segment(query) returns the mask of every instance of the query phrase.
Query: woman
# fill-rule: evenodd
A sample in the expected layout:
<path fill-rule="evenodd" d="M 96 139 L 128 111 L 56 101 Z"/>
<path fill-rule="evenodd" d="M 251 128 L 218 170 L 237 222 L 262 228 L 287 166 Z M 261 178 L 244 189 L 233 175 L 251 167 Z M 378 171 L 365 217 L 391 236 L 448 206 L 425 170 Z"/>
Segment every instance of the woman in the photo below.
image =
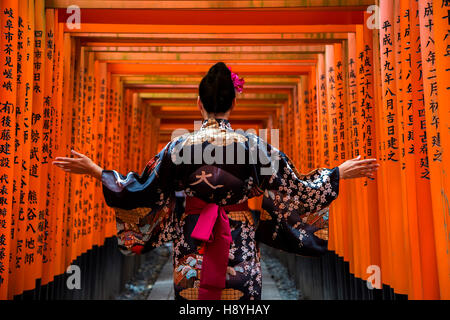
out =
<path fill-rule="evenodd" d="M 173 139 L 147 164 L 142 174 L 130 172 L 125 176 L 114 170 L 103 170 L 84 155 L 72 150 L 76 158 L 57 157 L 53 163 L 67 172 L 90 175 L 102 181 L 104 198 L 107 204 L 116 211 L 118 246 L 124 254 L 137 254 L 146 252 L 169 241 L 174 241 L 174 288 L 176 299 L 227 299 L 243 300 L 261 298 L 261 275 L 259 241 L 276 248 L 301 255 L 317 256 L 327 251 L 328 229 L 328 206 L 338 196 L 339 179 L 370 177 L 378 167 L 374 159 L 362 160 L 358 158 L 348 161 L 332 169 L 318 169 L 306 175 L 299 174 L 286 155 L 252 133 L 233 131 L 227 118 L 236 104 L 236 91 L 242 90 L 242 81 L 222 61 L 212 66 L 199 85 L 198 107 L 204 119 L 201 128 L 193 133 L 187 133 Z M 263 194 L 263 212 L 255 214 L 248 208 L 247 199 Z M 175 192 L 183 191 L 186 195 L 185 211 L 174 210 Z"/>

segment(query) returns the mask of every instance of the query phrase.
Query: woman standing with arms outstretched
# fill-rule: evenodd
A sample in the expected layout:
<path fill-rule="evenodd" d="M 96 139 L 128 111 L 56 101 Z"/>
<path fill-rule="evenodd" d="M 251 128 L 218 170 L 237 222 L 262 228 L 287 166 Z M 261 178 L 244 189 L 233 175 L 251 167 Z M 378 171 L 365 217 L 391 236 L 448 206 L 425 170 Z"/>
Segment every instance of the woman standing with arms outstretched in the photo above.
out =
<path fill-rule="evenodd" d="M 358 157 L 331 169 L 321 168 L 304 175 L 299 173 L 285 154 L 251 133 L 233 131 L 228 118 L 236 103 L 236 92 L 242 90 L 243 81 L 221 61 L 212 66 L 199 85 L 198 106 L 204 120 L 200 130 L 173 138 L 146 166 L 141 175 L 134 172 L 123 175 L 114 170 L 104 170 L 84 155 L 72 150 L 75 158 L 57 157 L 53 163 L 69 173 L 90 175 L 102 181 L 103 194 L 107 205 L 114 208 L 116 215 L 118 244 L 124 254 L 138 254 L 146 252 L 171 240 L 174 246 L 174 288 L 176 299 L 253 300 L 261 299 L 261 275 L 259 241 L 285 251 L 308 256 L 317 256 L 327 252 L 328 234 L 328 207 L 338 195 L 340 179 L 370 177 L 379 166 L 374 159 L 362 160 Z M 263 194 L 262 212 L 256 215 L 248 209 L 247 199 Z M 174 211 L 175 191 L 184 191 L 186 195 L 185 212 Z"/>

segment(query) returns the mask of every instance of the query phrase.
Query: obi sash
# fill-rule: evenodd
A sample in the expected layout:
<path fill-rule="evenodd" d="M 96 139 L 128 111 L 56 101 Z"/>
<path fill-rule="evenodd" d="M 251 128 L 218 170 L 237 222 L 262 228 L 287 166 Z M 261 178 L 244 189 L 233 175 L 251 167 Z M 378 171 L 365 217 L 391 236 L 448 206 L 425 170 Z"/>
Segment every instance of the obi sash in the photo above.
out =
<path fill-rule="evenodd" d="M 199 300 L 220 300 L 223 288 L 225 288 L 226 274 L 229 256 L 229 251 L 232 240 L 228 217 L 226 211 L 247 211 L 249 210 L 247 201 L 240 204 L 222 206 L 212 203 L 208 203 L 196 197 L 192 197 L 186 196 L 185 214 L 199 214 L 198 220 L 191 234 L 191 237 L 205 242 L 205 249 L 201 268 L 200 285 L 198 297 Z"/>

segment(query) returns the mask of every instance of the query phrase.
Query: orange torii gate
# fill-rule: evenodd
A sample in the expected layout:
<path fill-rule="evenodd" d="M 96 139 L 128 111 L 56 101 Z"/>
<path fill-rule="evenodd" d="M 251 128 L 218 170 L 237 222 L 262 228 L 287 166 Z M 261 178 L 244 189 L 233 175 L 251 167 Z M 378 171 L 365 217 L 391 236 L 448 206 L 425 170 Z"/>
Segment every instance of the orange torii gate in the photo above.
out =
<path fill-rule="evenodd" d="M 215 61 L 223 60 L 247 80 L 245 93 L 238 97 L 238 108 L 230 120 L 243 129 L 275 128 L 280 130 L 280 148 L 289 155 L 299 170 L 305 173 L 317 167 L 331 167 L 356 156 L 377 157 L 382 165 L 375 178 L 341 183 L 340 196 L 330 210 L 329 249 L 349 263 L 350 272 L 359 279 L 372 281 L 374 272 L 380 271 L 381 283 L 412 299 L 450 299 L 448 197 L 448 112 L 445 108 L 449 91 L 447 22 L 448 5 L 438 0 L 379 0 L 379 28 L 369 28 L 367 7 L 376 1 L 348 1 L 348 6 L 339 6 L 341 1 L 308 1 L 312 7 L 304 7 L 301 1 L 273 1 L 265 7 L 251 8 L 250 1 L 241 1 L 237 7 L 214 11 L 221 1 L 142 1 L 142 8 L 129 8 L 121 1 L 113 1 L 114 9 L 108 9 L 104 1 L 78 1 L 82 8 L 80 29 L 74 29 L 67 23 L 66 1 L 20 0 L 3 0 L 1 4 L 0 143 L 0 299 L 11 298 L 35 287 L 38 278 L 41 285 L 49 284 L 78 257 L 115 234 L 114 213 L 102 200 L 101 183 L 90 178 L 63 174 L 48 165 L 56 155 L 68 155 L 71 148 L 86 154 L 104 168 L 114 168 L 121 172 L 140 171 L 150 158 L 167 142 L 174 128 L 193 128 L 193 121 L 197 119 L 196 106 L 197 86 L 201 77 Z M 251 205 L 262 210 L 255 200 Z"/>

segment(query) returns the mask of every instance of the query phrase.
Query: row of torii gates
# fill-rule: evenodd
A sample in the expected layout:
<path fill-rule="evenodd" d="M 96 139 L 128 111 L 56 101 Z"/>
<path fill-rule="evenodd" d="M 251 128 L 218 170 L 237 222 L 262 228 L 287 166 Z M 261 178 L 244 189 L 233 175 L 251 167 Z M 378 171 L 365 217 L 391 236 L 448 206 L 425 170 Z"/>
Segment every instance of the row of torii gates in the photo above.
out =
<path fill-rule="evenodd" d="M 245 86 L 230 120 L 235 129 L 279 129 L 281 150 L 286 152 L 302 173 L 321 166 L 332 167 L 358 155 L 378 158 L 382 165 L 376 178 L 342 183 L 340 197 L 330 210 L 329 256 L 315 261 L 288 255 L 282 256 L 300 289 L 311 292 L 312 298 L 345 299 L 375 298 L 450 299 L 448 174 L 449 156 L 449 2 L 440 0 L 177 1 L 59 0 L 1 0 L 0 117 L 0 298 L 106 298 L 134 273 L 142 258 L 123 258 L 114 249 L 115 226 L 113 212 L 103 201 L 100 184 L 91 178 L 66 175 L 51 166 L 51 158 L 70 154 L 71 147 L 85 154 L 105 168 L 113 168 L 122 173 L 141 171 L 148 160 L 170 140 L 176 128 L 194 129 L 194 121 L 201 120 L 196 104 L 200 79 L 215 62 L 223 61 L 245 79 Z M 64 287 L 65 270 L 74 261 L 93 270 L 85 281 L 101 278 L 85 293 L 67 293 Z M 122 272 L 122 278 L 116 281 L 102 279 L 112 272 Z M 306 265 L 319 267 L 322 273 L 298 267 Z M 251 204 L 254 209 L 261 209 L 256 198 Z M 373 284 L 374 290 L 367 289 L 366 280 Z"/>

